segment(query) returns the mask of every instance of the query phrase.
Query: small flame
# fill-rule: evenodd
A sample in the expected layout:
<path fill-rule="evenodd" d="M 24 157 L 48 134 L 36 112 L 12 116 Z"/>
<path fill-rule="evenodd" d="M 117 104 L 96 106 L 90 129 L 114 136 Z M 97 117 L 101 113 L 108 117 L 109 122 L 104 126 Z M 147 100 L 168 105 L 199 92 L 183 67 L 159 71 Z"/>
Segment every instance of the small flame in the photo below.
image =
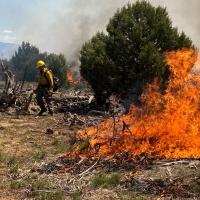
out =
<path fill-rule="evenodd" d="M 80 77 L 77 78 L 79 79 L 75 80 L 72 72 L 70 71 L 68 71 L 67 74 L 67 80 L 72 84 L 76 84 L 80 82 Z"/>
<path fill-rule="evenodd" d="M 191 73 L 191 70 L 197 60 L 197 51 L 184 49 L 185 50 L 174 51 L 166 53 L 166 62 L 170 69 L 171 73 L 167 88 L 164 95 L 160 92 L 160 86 L 156 80 L 146 88 L 140 99 L 142 103 L 142 107 L 132 106 L 128 114 L 117 118 L 114 124 L 112 119 L 108 119 L 97 127 L 92 127 L 87 130 L 79 131 L 79 139 L 88 139 L 90 144 L 86 154 L 89 156 L 106 156 L 129 152 L 133 158 L 144 153 L 149 157 L 158 158 L 200 158 L 200 75 Z"/>

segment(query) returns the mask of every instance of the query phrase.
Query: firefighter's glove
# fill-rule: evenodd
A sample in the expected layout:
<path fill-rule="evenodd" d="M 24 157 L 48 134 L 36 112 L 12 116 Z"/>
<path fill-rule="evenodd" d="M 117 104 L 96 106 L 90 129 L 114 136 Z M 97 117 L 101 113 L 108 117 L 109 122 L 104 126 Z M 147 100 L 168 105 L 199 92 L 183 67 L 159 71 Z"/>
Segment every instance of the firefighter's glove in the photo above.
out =
<path fill-rule="evenodd" d="M 55 93 L 51 90 L 49 90 L 48 95 L 51 96 Z"/>

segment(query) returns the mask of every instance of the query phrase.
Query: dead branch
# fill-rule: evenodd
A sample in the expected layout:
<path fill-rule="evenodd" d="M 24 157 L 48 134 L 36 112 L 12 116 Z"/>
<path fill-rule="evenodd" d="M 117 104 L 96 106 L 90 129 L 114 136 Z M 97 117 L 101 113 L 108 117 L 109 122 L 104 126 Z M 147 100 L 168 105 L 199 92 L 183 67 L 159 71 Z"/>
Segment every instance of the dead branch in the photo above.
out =
<path fill-rule="evenodd" d="M 76 163 L 72 166 L 68 168 L 66 168 L 59 170 L 59 173 L 64 173 L 69 172 L 73 169 L 81 164 L 84 160 L 83 158 L 82 160 L 81 160 L 77 163 Z"/>
<path fill-rule="evenodd" d="M 5 65 L 2 61 L 1 64 L 1 69 L 4 75 L 5 82 L 3 92 L 4 93 L 9 94 L 7 93 L 12 93 L 15 86 L 15 75 L 9 70 L 7 65 Z"/>
<path fill-rule="evenodd" d="M 18 114 L 19 114 L 19 111 L 27 112 L 32 99 L 33 94 L 28 95 L 30 94 L 28 93 L 22 94 L 22 86 L 23 88 L 24 80 L 21 84 L 16 82 L 15 77 L 15 76 L 11 70 L 10 71 L 8 67 L 5 63 L 1 62 L 0 64 L 1 70 L 4 76 L 4 86 L 3 91 L 4 92 L 0 93 L 0 107 L 2 111 L 4 111 L 8 108 L 11 107 L 15 108 Z"/>
<path fill-rule="evenodd" d="M 188 165 L 192 162 L 195 161 L 195 159 L 193 160 L 189 160 L 183 159 L 185 160 L 168 160 L 156 161 L 155 164 L 158 165 L 166 167 L 166 166 L 170 166 L 179 164 L 183 164 Z M 200 162 L 198 159 L 196 159 L 197 162 Z"/>
<path fill-rule="evenodd" d="M 29 97 L 24 107 L 24 110 L 27 111 L 28 111 L 28 109 L 33 98 L 33 94 L 35 93 L 31 92 Z"/>
<path fill-rule="evenodd" d="M 100 159 L 99 157 L 98 160 L 90 167 L 79 175 L 80 176 L 82 177 L 78 180 L 81 180 L 84 176 L 86 174 L 95 167 L 98 163 Z"/>

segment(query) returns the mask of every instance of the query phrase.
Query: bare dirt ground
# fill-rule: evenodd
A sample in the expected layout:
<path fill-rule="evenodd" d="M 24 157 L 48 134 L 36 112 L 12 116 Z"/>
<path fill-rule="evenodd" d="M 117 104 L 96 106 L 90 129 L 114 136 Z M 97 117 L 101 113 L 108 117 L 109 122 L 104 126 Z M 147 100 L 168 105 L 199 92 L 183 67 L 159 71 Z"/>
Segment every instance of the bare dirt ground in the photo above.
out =
<path fill-rule="evenodd" d="M 146 169 L 138 168 L 133 171 L 125 172 L 118 171 L 114 174 L 103 171 L 93 171 L 80 178 L 80 175 L 73 175 L 69 173 L 61 174 L 42 174 L 37 171 L 43 165 L 51 162 L 68 151 L 72 148 L 72 139 L 74 135 L 81 127 L 79 126 L 69 127 L 63 123 L 63 114 L 57 114 L 54 116 L 46 116 L 36 119 L 34 115 L 17 116 L 13 114 L 4 113 L 0 113 L 0 200 L 15 200 L 28 199 L 51 200 L 73 199 L 75 200 L 82 199 L 87 200 L 91 199 L 100 200 L 112 200 L 116 199 L 125 200 L 133 199 L 142 200 L 155 199 L 159 200 L 164 199 L 200 199 L 200 175 L 199 171 L 200 167 L 199 160 L 170 163 L 155 163 Z M 47 134 L 47 129 L 51 129 L 54 134 Z"/>

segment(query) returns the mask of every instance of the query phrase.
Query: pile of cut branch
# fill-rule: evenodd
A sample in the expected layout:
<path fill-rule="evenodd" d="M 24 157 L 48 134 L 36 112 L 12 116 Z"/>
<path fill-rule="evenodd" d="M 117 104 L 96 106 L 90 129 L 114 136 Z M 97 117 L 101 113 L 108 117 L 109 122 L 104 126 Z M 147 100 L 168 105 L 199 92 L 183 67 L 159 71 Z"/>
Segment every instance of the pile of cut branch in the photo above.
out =
<path fill-rule="evenodd" d="M 18 113 L 22 111 L 28 111 L 29 103 L 30 105 L 33 93 L 32 91 L 23 91 L 24 81 L 18 83 L 16 80 L 15 76 L 11 70 L 9 70 L 8 65 L 4 64 L 6 63 L 1 62 L 0 65 L 1 69 L 0 71 L 2 74 L 4 78 L 4 87 L 3 87 L 1 92 L 0 93 L 0 111 L 4 111 L 8 108 L 10 107 L 14 107 Z"/>
<path fill-rule="evenodd" d="M 58 113 L 59 112 L 68 113 L 80 115 L 102 115 L 105 109 L 102 107 L 97 105 L 97 104 L 93 96 L 92 96 L 85 94 L 84 96 L 78 95 L 70 95 L 57 97 L 53 97 L 53 99 L 54 105 Z"/>

